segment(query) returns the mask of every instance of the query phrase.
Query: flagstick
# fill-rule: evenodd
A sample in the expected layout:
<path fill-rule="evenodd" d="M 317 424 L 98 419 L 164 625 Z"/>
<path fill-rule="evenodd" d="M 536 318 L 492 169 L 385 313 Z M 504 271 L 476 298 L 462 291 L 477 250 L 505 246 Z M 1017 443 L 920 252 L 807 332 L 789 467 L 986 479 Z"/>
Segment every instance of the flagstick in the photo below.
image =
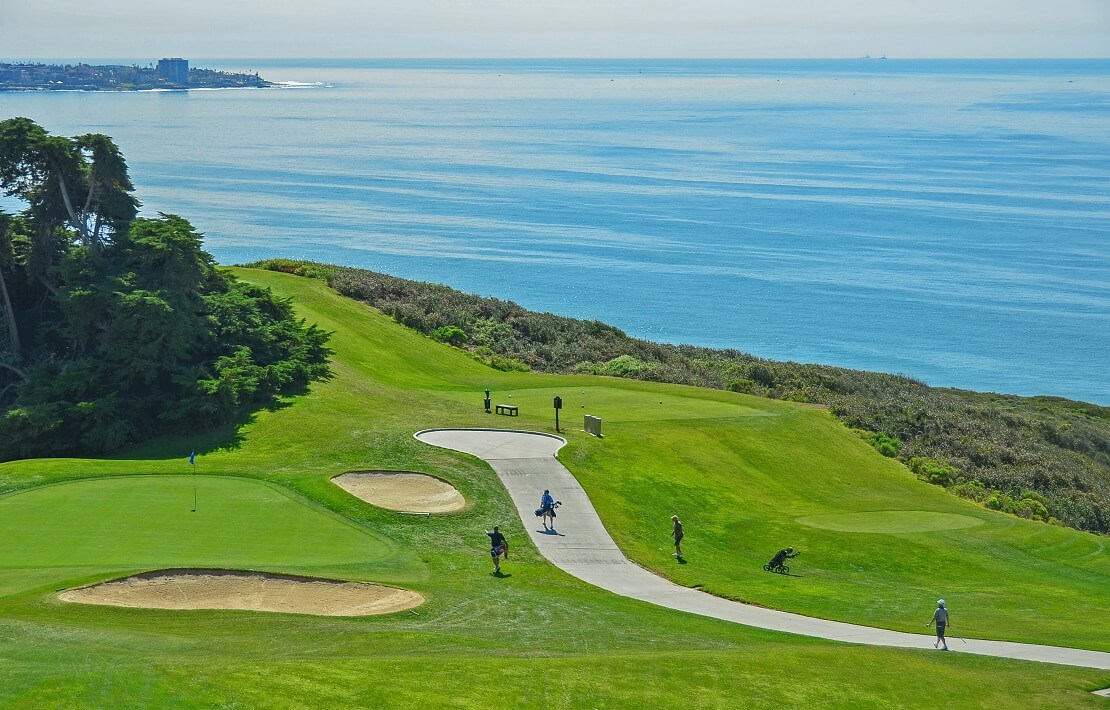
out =
<path fill-rule="evenodd" d="M 191 455 L 191 461 L 190 461 L 193 471 L 193 475 L 194 503 L 193 508 L 191 512 L 196 512 L 197 506 L 197 497 L 196 476 L 195 457 Z"/>

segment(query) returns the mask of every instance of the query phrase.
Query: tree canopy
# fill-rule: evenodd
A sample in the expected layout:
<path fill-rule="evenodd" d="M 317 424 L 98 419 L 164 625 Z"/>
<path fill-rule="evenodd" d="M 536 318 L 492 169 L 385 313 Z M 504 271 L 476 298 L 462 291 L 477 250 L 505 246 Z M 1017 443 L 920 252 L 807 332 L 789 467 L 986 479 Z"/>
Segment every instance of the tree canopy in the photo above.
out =
<path fill-rule="evenodd" d="M 185 433 L 236 420 L 248 411 L 327 375 L 327 334 L 295 318 L 290 303 L 219 270 L 192 225 L 177 214 L 141 219 L 124 159 L 110 138 L 96 133 L 70 138 L 52 136 L 27 118 L 0 121 L 0 188 L 26 205 L 21 214 L 0 214 L 0 459 L 50 455 L 102 453 L 167 432 Z"/>

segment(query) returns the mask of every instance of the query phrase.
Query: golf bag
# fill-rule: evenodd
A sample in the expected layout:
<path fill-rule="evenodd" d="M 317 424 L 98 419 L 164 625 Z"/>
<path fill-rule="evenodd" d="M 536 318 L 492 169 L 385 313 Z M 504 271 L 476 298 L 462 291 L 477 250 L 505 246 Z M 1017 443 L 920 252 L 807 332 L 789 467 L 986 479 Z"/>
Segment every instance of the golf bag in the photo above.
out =
<path fill-rule="evenodd" d="M 548 508 L 543 508 L 543 507 L 535 509 L 535 516 L 540 517 L 545 516 L 543 515 L 548 514 L 553 518 L 557 517 L 555 510 L 558 507 L 562 504 L 561 501 L 556 501 L 553 505 Z"/>

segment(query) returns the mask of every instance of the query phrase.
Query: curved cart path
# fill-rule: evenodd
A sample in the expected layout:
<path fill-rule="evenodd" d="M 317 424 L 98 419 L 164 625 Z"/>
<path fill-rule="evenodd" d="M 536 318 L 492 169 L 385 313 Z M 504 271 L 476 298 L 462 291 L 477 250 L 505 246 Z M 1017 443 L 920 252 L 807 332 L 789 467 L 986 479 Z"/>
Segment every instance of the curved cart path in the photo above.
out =
<path fill-rule="evenodd" d="M 541 433 L 479 429 L 431 429 L 414 434 L 417 439 L 431 445 L 469 453 L 488 462 L 508 490 L 528 533 L 541 554 L 561 569 L 582 580 L 617 594 L 678 610 L 756 627 L 851 643 L 921 649 L 931 649 L 935 636 L 905 633 L 803 616 L 728 600 L 674 584 L 642 568 L 627 559 L 609 535 L 586 494 L 572 474 L 554 456 L 566 442 L 563 438 Z M 968 639 L 952 649 L 960 652 L 1110 670 L 1110 653 L 1078 649 L 1011 642 Z M 545 533 L 534 511 L 545 487 L 562 503 L 557 519 L 558 535 Z"/>

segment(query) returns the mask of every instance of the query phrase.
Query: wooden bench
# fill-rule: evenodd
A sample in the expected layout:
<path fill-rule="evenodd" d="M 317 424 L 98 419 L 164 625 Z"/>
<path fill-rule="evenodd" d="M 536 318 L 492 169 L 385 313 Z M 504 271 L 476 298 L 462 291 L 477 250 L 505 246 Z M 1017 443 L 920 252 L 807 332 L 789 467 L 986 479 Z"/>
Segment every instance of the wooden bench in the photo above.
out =
<path fill-rule="evenodd" d="M 496 404 L 495 409 L 497 414 L 505 414 L 511 416 L 518 416 L 518 406 L 514 405 Z"/>

